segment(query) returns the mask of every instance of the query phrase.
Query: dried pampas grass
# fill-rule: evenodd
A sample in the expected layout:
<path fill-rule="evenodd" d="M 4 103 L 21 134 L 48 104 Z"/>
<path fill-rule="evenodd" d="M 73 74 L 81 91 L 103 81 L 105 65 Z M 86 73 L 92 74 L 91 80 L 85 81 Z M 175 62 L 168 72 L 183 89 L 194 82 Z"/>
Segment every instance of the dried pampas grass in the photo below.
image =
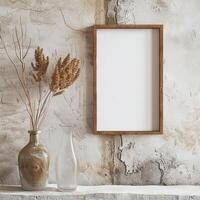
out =
<path fill-rule="evenodd" d="M 49 63 L 49 59 L 48 55 L 46 58 L 43 52 L 43 48 L 37 47 L 37 49 L 35 51 L 35 64 L 31 63 L 32 67 L 35 72 L 34 74 L 33 72 L 33 76 L 36 82 L 41 81 L 45 74 L 46 74 Z"/>
<path fill-rule="evenodd" d="M 80 73 L 80 61 L 76 58 L 71 59 L 69 53 L 63 60 L 59 58 L 54 68 L 47 88 L 47 84 L 42 84 L 47 73 L 49 66 L 49 57 L 44 55 L 43 48 L 37 47 L 34 55 L 35 63 L 31 62 L 31 75 L 27 72 L 28 68 L 25 59 L 28 54 L 31 44 L 31 40 L 27 43 L 25 38 L 26 34 L 20 20 L 20 31 L 15 27 L 14 34 L 13 43 L 15 51 L 15 55 L 18 62 L 15 61 L 15 58 L 12 58 L 9 54 L 2 36 L 0 32 L 0 39 L 6 54 L 13 66 L 18 78 L 20 84 L 22 89 L 22 94 L 16 86 L 18 94 L 25 106 L 27 112 L 30 118 L 31 124 L 31 130 L 35 131 L 39 130 L 40 126 L 46 115 L 48 106 L 50 101 L 52 97 L 63 93 L 66 88 L 73 84 L 78 77 Z M 36 101 L 27 83 L 30 78 L 29 76 L 33 77 L 38 87 L 38 91 L 37 89 L 38 97 Z M 26 51 L 23 51 L 26 43 Z"/>
<path fill-rule="evenodd" d="M 68 54 L 64 59 L 62 62 L 62 58 L 59 58 L 59 59 L 55 67 L 51 80 L 50 88 L 53 93 L 54 96 L 62 93 L 68 87 L 73 84 L 78 77 L 80 73 L 80 65 L 79 67 L 80 62 L 77 58 L 70 59 L 70 54 Z"/>

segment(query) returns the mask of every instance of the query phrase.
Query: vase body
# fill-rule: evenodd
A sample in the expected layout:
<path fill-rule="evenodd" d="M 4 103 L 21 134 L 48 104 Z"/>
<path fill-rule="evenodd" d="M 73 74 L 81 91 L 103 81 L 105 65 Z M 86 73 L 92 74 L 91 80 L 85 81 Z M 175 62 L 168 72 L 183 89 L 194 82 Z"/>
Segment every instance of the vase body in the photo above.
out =
<path fill-rule="evenodd" d="M 48 183 L 49 162 L 49 155 L 47 149 L 41 144 L 39 142 L 38 133 L 39 135 L 40 131 L 29 131 L 30 136 L 30 140 L 28 144 L 21 150 L 18 156 L 19 176 L 20 174 L 21 185 L 23 190 L 31 190 L 29 191 L 38 190 L 44 190 Z"/>
<path fill-rule="evenodd" d="M 77 186 L 77 162 L 74 150 L 73 141 L 72 137 L 73 129 L 71 128 L 69 132 L 65 134 L 63 134 L 62 143 L 62 145 L 58 153 L 56 164 L 56 172 L 57 186 L 60 191 L 71 191 L 76 190 Z"/>

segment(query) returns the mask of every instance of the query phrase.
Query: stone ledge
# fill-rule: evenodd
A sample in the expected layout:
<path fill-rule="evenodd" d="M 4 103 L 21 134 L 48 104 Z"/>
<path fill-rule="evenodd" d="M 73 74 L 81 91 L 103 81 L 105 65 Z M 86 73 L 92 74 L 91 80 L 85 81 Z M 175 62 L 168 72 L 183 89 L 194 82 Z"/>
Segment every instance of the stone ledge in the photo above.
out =
<path fill-rule="evenodd" d="M 196 200 L 200 200 L 200 186 L 129 186 L 115 185 L 93 186 L 79 186 L 75 192 L 60 192 L 56 190 L 56 185 L 51 185 L 44 191 L 22 191 L 19 186 L 6 186 L 0 185 L 0 200 L 101 200 L 105 199 L 112 200 L 116 199 L 117 200 L 176 200 L 178 199 L 183 200 L 187 200 L 191 199 Z"/>

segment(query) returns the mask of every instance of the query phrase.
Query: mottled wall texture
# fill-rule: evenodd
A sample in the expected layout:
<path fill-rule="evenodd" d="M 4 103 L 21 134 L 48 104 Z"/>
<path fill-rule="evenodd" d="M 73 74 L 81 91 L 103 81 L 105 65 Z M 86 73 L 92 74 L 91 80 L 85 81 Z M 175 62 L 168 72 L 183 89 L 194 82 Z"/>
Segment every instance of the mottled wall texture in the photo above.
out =
<path fill-rule="evenodd" d="M 59 56 L 64 56 L 68 53 L 81 59 L 81 75 L 79 79 L 65 94 L 65 98 L 61 96 L 54 99 L 52 103 L 46 120 L 42 128 L 41 141 L 48 147 L 51 158 L 50 175 L 49 182 L 55 182 L 55 164 L 56 156 L 60 147 L 62 136 L 69 131 L 67 126 L 73 124 L 77 127 L 74 137 L 74 141 L 76 153 L 79 163 L 79 183 L 84 185 L 107 184 L 112 182 L 111 172 L 112 155 L 111 157 L 113 137 L 100 137 L 93 135 L 91 130 L 92 118 L 92 67 L 91 63 L 92 47 L 90 33 L 85 29 L 97 23 L 104 23 L 104 3 L 100 0 L 7 0 L 0 0 L 0 19 L 1 31 L 7 46 L 9 52 L 12 56 L 14 50 L 11 44 L 12 34 L 15 26 L 19 27 L 20 18 L 27 31 L 27 37 L 31 37 L 32 41 L 31 46 L 31 50 L 27 59 L 28 66 L 33 61 L 34 49 L 39 45 L 44 48 L 44 52 L 51 57 L 51 65 L 55 63 L 55 59 Z M 2 48 L 2 44 L 0 44 L 0 123 L 0 183 L 11 184 L 19 183 L 19 179 L 17 165 L 17 156 L 20 149 L 27 143 L 28 139 L 29 120 L 24 108 L 13 88 L 9 86 L 7 80 L 11 80 L 15 85 L 16 81 L 16 75 Z M 64 22 L 60 8 L 65 18 L 66 24 Z"/>
<path fill-rule="evenodd" d="M 55 161 L 63 134 L 67 133 L 69 124 L 73 124 L 77 127 L 74 137 L 75 149 L 79 164 L 79 184 L 87 185 L 108 184 L 132 184 L 136 185 L 147 184 L 200 184 L 200 78 L 200 55 L 200 0 L 105 0 L 56 0 L 0 0 L 0 21 L 1 29 L 11 56 L 14 50 L 11 44 L 11 34 L 15 26 L 19 24 L 20 15 L 28 36 L 32 37 L 31 51 L 27 59 L 28 64 L 33 60 L 33 50 L 39 45 L 43 47 L 46 54 L 53 58 L 53 62 L 58 55 L 64 56 L 69 53 L 81 59 L 81 75 L 79 79 L 65 94 L 65 98 L 61 97 L 55 98 L 52 103 L 46 120 L 42 129 L 41 141 L 48 147 L 51 157 L 50 175 L 49 182 L 55 182 Z M 90 32 L 86 28 L 96 23 L 105 23 L 129 24 L 138 23 L 164 23 L 164 135 L 140 136 L 127 136 L 117 137 L 93 135 L 91 127 L 92 121 L 92 65 L 91 60 L 92 48 Z M 8 79 L 15 83 L 16 77 L 0 43 L 0 170 L 0 183 L 11 184 L 19 184 L 19 179 L 17 167 L 17 155 L 20 149 L 27 143 L 29 122 L 25 111 L 13 88 L 3 79 Z M 65 24 L 60 10 L 61 8 L 67 24 Z"/>
<path fill-rule="evenodd" d="M 129 24 L 138 23 L 160 23 L 164 24 L 164 135 L 158 136 L 122 136 L 122 139 L 115 138 L 115 150 L 114 183 L 119 184 L 196 184 L 200 184 L 200 89 L 200 81 L 199 77 L 200 71 L 200 58 L 199 54 L 200 50 L 200 0 L 112 0 L 108 2 L 107 23 Z M 125 174 L 123 172 L 125 166 Z"/>

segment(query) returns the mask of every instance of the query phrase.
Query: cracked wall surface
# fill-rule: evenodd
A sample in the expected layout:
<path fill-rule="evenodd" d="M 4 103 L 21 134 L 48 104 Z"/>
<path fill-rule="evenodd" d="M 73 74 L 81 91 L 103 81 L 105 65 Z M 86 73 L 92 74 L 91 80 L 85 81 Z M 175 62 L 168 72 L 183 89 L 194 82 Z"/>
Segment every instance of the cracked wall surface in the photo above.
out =
<path fill-rule="evenodd" d="M 32 39 L 31 51 L 27 61 L 32 61 L 33 50 L 38 45 L 42 46 L 47 55 L 54 57 L 68 53 L 81 59 L 81 75 L 78 81 L 65 94 L 66 98 L 54 98 L 48 116 L 42 129 L 41 141 L 48 147 L 51 157 L 50 175 L 49 182 L 55 182 L 55 161 L 63 134 L 69 131 L 66 126 L 74 123 L 77 127 L 74 137 L 75 150 L 79 163 L 79 184 L 87 185 L 108 184 L 132 184 L 136 185 L 147 184 L 200 184 L 200 139 L 199 135 L 200 129 L 200 82 L 199 78 L 200 68 L 200 24 L 200 0 L 105 0 L 105 6 L 102 0 L 60 0 L 56 1 L 50 0 L 0 0 L 0 25 L 6 40 L 6 44 L 12 53 L 13 50 L 10 45 L 10 34 L 21 16 L 23 23 L 27 28 L 27 33 Z M 96 23 L 104 23 L 104 6 L 105 10 L 107 23 L 164 23 L 164 135 L 156 136 L 124 136 L 119 137 L 97 136 L 92 134 L 92 68 L 91 57 L 92 51 L 91 36 L 89 32 L 72 30 L 64 24 L 62 17 L 59 11 L 61 8 L 68 24 L 74 28 L 83 30 Z M 29 126 L 27 116 L 22 105 L 13 88 L 7 85 L 6 80 L 11 80 L 16 84 L 16 78 L 0 44 L 0 101 L 0 183 L 14 184 L 19 183 L 17 167 L 17 155 L 20 149 L 27 143 L 28 137 L 27 131 Z M 6 77 L 5 81 L 2 77 Z"/>
<path fill-rule="evenodd" d="M 200 127 L 200 117 L 199 113 L 200 107 L 200 81 L 199 77 L 200 71 L 200 27 L 199 23 L 200 19 L 200 1 L 196 0 L 187 1 L 183 0 L 107 0 L 108 5 L 107 18 L 111 19 L 118 24 L 132 24 L 136 23 L 140 24 L 145 23 L 153 24 L 159 23 L 164 24 L 164 134 L 159 136 L 154 135 L 150 136 L 124 136 L 115 138 L 115 155 L 114 184 L 164 184 L 168 185 L 173 184 L 200 184 L 200 149 L 199 145 Z"/>

